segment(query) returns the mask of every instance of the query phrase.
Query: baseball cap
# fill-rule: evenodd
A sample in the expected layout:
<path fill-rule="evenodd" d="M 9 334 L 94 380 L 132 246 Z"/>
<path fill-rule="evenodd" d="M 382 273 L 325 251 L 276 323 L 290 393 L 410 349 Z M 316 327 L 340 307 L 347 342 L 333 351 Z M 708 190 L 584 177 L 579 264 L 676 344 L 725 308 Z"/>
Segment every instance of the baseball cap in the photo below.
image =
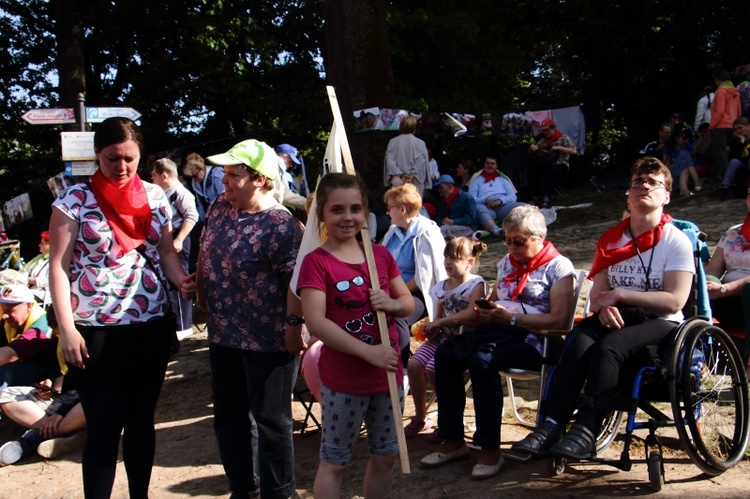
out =
<path fill-rule="evenodd" d="M 298 151 L 295 147 L 289 144 L 285 143 L 278 146 L 277 150 L 279 153 L 288 154 L 291 158 L 294 163 L 299 165 L 301 163 L 297 155 Z"/>
<path fill-rule="evenodd" d="M 539 127 L 540 130 L 545 130 L 551 127 L 556 127 L 555 121 L 551 119 L 547 118 L 549 119 L 544 119 L 541 123 Z"/>
<path fill-rule="evenodd" d="M 455 184 L 453 177 L 447 174 L 442 174 L 438 179 L 436 183 L 438 185 L 445 183 Z"/>
<path fill-rule="evenodd" d="M 212 163 L 221 166 L 226 166 L 242 164 L 251 169 L 274 181 L 278 175 L 278 169 L 277 156 L 274 150 L 264 142 L 253 139 L 249 139 L 238 143 L 225 153 L 210 156 L 206 159 Z"/>
<path fill-rule="evenodd" d="M 9 285 L 6 285 L 0 288 L 0 303 L 7 304 L 12 304 L 31 303 L 35 302 L 35 298 L 33 294 L 27 286 L 19 284 L 13 284 Z"/>

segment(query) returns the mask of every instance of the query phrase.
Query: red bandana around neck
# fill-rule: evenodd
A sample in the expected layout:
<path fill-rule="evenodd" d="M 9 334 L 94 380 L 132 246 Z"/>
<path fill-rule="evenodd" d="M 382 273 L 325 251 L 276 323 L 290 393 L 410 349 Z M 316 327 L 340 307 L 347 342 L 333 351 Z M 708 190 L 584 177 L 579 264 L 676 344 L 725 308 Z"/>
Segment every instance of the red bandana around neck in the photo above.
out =
<path fill-rule="evenodd" d="M 742 248 L 746 250 L 750 248 L 750 212 L 746 216 L 744 221 L 740 229 L 740 233 L 745 240 L 747 244 Z"/>
<path fill-rule="evenodd" d="M 451 193 L 447 198 L 444 198 L 445 206 L 446 204 L 446 209 L 450 209 L 451 204 L 458 195 L 460 190 L 458 188 L 454 187 Z"/>
<path fill-rule="evenodd" d="M 490 174 L 483 170 L 481 174 L 485 181 L 485 183 L 487 183 L 491 181 L 500 176 L 500 172 L 496 170 L 496 171 Z"/>
<path fill-rule="evenodd" d="M 529 275 L 533 271 L 549 262 L 560 254 L 559 252 L 550 241 L 545 240 L 541 251 L 530 260 L 524 268 L 519 261 L 518 262 L 512 254 L 509 254 L 509 260 L 512 266 L 517 270 L 505 277 L 504 282 L 506 286 L 511 284 L 514 280 L 519 279 L 516 287 L 510 297 L 513 302 L 520 295 L 524 288 Z"/>
<path fill-rule="evenodd" d="M 552 136 L 549 137 L 549 138 L 545 136 L 544 139 L 550 149 L 553 145 L 555 140 L 559 139 L 563 135 L 559 130 L 555 130 Z"/>
<path fill-rule="evenodd" d="M 124 186 L 120 188 L 108 182 L 99 169 L 91 178 L 91 188 L 99 206 L 109 222 L 115 238 L 126 253 L 144 243 L 150 230 L 152 215 L 146 192 L 140 178 L 137 174 Z"/>
<path fill-rule="evenodd" d="M 643 233 L 620 248 L 606 249 L 620 239 L 630 224 L 630 216 L 614 227 L 605 232 L 598 241 L 595 255 L 591 270 L 587 279 L 592 279 L 600 271 L 614 264 L 632 257 L 636 255 L 638 251 L 644 252 L 654 247 L 659 241 L 663 235 L 665 225 L 673 220 L 671 216 L 667 214 L 662 214 L 660 222 L 652 229 Z"/>

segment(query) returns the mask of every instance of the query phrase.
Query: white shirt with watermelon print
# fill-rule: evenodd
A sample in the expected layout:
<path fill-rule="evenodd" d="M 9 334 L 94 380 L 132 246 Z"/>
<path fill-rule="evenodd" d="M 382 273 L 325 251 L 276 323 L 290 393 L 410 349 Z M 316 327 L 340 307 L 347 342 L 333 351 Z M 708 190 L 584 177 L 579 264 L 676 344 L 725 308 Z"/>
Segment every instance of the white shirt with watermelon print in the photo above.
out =
<path fill-rule="evenodd" d="M 142 255 L 134 249 L 125 254 L 114 237 L 109 224 L 88 184 L 77 184 L 64 190 L 53 203 L 54 207 L 78 223 L 79 227 L 70 267 L 71 295 L 71 306 L 76 324 L 84 326 L 99 326 L 145 322 L 164 315 L 168 310 L 168 299 L 161 282 L 166 282 L 164 276 L 156 276 Z M 151 227 L 145 244 L 146 252 L 154 267 L 161 273 L 160 258 L 156 247 L 161 236 L 161 228 L 169 224 L 171 217 L 171 209 L 163 190 L 151 183 L 143 182 L 152 212 Z"/>

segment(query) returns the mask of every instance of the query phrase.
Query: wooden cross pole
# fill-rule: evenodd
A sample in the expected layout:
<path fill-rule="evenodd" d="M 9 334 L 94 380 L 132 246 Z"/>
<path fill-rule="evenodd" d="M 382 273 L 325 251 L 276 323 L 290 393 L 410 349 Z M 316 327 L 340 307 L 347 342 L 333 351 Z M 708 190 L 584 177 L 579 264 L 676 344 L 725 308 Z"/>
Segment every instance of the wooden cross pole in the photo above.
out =
<path fill-rule="evenodd" d="M 387 371 L 387 377 L 390 396 L 392 403 L 394 423 L 397 436 L 402 473 L 410 475 L 410 467 L 406 442 L 402 421 L 399 393 L 394 372 Z M 327 91 L 334 118 L 334 123 L 337 135 L 340 140 L 344 164 L 346 172 L 351 175 L 356 174 L 340 109 L 338 103 L 334 87 L 326 86 Z M 364 250 L 372 287 L 376 290 L 380 289 L 378 275 L 368 229 L 365 225 L 361 231 Z M 379 310 L 376 314 L 383 348 L 391 348 L 385 313 Z"/>

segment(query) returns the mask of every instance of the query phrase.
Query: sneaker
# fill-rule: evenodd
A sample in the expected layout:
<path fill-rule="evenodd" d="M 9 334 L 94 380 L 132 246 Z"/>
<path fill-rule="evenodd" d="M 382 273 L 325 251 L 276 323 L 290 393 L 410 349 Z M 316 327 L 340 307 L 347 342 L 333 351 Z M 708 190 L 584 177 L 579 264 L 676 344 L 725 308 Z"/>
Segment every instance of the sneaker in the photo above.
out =
<path fill-rule="evenodd" d="M 86 431 L 78 431 L 66 437 L 59 437 L 46 440 L 40 443 L 37 448 L 37 453 L 42 457 L 49 459 L 55 458 L 82 447 L 85 441 L 86 435 Z"/>
<path fill-rule="evenodd" d="M 4 466 L 13 464 L 25 457 L 35 449 L 43 439 L 40 433 L 36 429 L 32 429 L 24 433 L 21 438 L 15 441 L 11 441 L 4 444 L 0 449 L 0 466 Z"/>
<path fill-rule="evenodd" d="M 490 232 L 485 230 L 477 230 L 479 231 L 475 231 L 472 235 L 472 239 L 477 241 L 486 238 L 490 236 Z"/>
<path fill-rule="evenodd" d="M 182 340 L 193 334 L 193 328 L 188 328 L 190 329 L 186 329 L 178 331 L 176 333 L 178 340 Z"/>

